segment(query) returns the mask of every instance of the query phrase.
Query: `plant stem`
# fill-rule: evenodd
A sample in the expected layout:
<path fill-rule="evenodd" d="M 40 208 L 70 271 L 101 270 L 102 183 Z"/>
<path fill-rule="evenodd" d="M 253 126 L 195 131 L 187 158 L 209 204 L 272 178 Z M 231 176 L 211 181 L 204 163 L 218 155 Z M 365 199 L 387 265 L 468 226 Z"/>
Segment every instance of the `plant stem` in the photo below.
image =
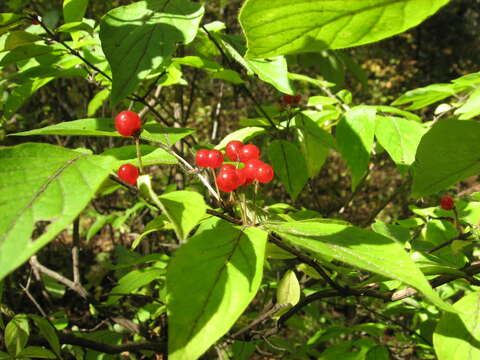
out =
<path fill-rule="evenodd" d="M 136 153 L 139 164 L 140 172 L 140 174 L 143 174 L 144 172 L 142 160 L 142 158 L 140 146 L 140 140 L 138 136 L 135 136 L 135 141 Z"/>

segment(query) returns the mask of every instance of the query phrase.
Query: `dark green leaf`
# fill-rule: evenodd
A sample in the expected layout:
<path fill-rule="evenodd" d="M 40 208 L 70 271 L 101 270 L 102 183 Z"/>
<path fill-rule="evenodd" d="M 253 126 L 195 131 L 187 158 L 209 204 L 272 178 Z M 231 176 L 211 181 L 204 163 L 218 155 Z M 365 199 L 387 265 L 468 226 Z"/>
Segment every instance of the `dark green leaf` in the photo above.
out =
<path fill-rule="evenodd" d="M 110 172 L 114 163 L 110 157 L 95 156 L 47 144 L 28 143 L 0 149 L 0 211 L 3 215 L 0 219 L 0 280 L 24 262 L 50 241 L 61 231 L 74 220 L 89 202 Z"/>
<path fill-rule="evenodd" d="M 40 45 L 34 44 L 29 44 L 29 45 L 18 47 L 4 54 L 0 54 L 0 66 L 6 66 L 4 65 L 15 63 L 19 61 L 51 53 L 51 52 L 55 51 L 55 48 L 51 46 Z"/>
<path fill-rule="evenodd" d="M 19 314 L 14 317 L 10 320 L 6 326 L 4 336 L 4 340 L 7 350 L 10 355 L 15 356 L 19 354 L 23 350 L 27 343 L 30 333 L 30 329 L 27 317 L 23 314 Z"/>
<path fill-rule="evenodd" d="M 466 178 L 480 173 L 480 123 L 472 121 L 450 120 L 440 120 L 424 135 L 418 148 L 414 165 L 414 170 L 412 196 L 417 197 L 430 195 L 440 191 Z"/>
<path fill-rule="evenodd" d="M 348 110 L 340 120 L 337 126 L 336 133 L 336 138 L 339 151 L 346 162 L 351 171 L 352 177 L 352 189 L 355 189 L 358 184 L 367 171 L 371 151 L 373 146 L 375 129 L 375 109 L 370 107 L 359 106 Z"/>
<path fill-rule="evenodd" d="M 295 200 L 298 195 L 308 180 L 308 170 L 303 155 L 296 145 L 288 141 L 280 140 L 275 140 L 270 145 L 268 149 L 268 155 L 276 175 L 284 185 L 290 196 Z"/>
<path fill-rule="evenodd" d="M 305 249 L 349 264 L 387 277 L 401 281 L 417 289 L 425 295 L 428 299 L 441 308 L 448 311 L 453 311 L 451 307 L 441 300 L 422 273 L 413 262 L 401 245 L 390 239 L 374 232 L 328 220 L 319 220 L 315 221 L 301 221 L 281 223 L 271 223 L 266 226 L 270 229 L 278 233 L 287 240 Z"/>
<path fill-rule="evenodd" d="M 35 346 L 28 346 L 22 350 L 18 356 L 22 358 L 28 358 L 53 359 L 57 359 L 57 356 L 51 351 L 47 349 L 41 347 Z"/>
<path fill-rule="evenodd" d="M 63 14 L 65 22 L 66 23 L 81 21 L 86 11 L 88 3 L 88 0 L 63 0 Z"/>
<path fill-rule="evenodd" d="M 173 54 L 178 43 L 189 43 L 195 38 L 204 10 L 202 5 L 185 0 L 170 1 L 166 0 L 159 0 L 155 1 L 141 1 L 128 5 L 115 8 L 107 13 L 102 19 L 100 27 L 100 37 L 103 50 L 111 67 L 113 78 L 111 101 L 113 106 L 129 94 L 136 88 L 140 81 L 146 78 L 152 70 L 162 65 L 166 58 Z"/>
<path fill-rule="evenodd" d="M 33 314 L 27 315 L 33 320 L 40 331 L 41 336 L 43 336 L 48 342 L 50 346 L 56 354 L 60 356 L 60 342 L 55 329 L 48 320 L 37 315 Z M 29 355 L 32 356 L 34 355 Z"/>
<path fill-rule="evenodd" d="M 4 46 L 0 51 L 5 51 L 12 50 L 19 47 L 31 44 L 42 39 L 38 36 L 33 34 L 22 30 L 18 30 L 16 31 L 11 31 L 6 37 L 4 44 Z"/>
<path fill-rule="evenodd" d="M 242 230 L 220 220 L 215 227 L 203 231 L 193 237 L 176 252 L 168 268 L 167 279 L 167 304 L 169 319 L 169 358 L 173 360 L 183 359 L 188 360 L 197 359 L 216 341 L 227 332 L 246 308 L 255 295 L 261 282 L 267 233 L 252 227 Z"/>
<path fill-rule="evenodd" d="M 397 117 L 376 116 L 376 120 L 375 135 L 378 141 L 389 154 L 394 162 L 398 165 L 410 165 L 414 162 L 416 151 L 422 137 L 427 129 L 418 122 Z"/>
<path fill-rule="evenodd" d="M 356 46 L 373 42 L 395 35 L 417 25 L 431 15 L 448 2 L 448 0 L 371 0 L 367 2 L 363 0 L 317 1 L 295 2 L 287 0 L 247 0 L 242 7 L 239 19 L 248 42 L 248 57 L 257 58 L 303 52 L 320 51 L 329 48 L 336 49 Z"/>
<path fill-rule="evenodd" d="M 386 347 L 381 345 L 377 345 L 377 346 L 371 348 L 367 353 L 365 357 L 365 360 L 390 360 L 391 358 L 389 350 Z"/>

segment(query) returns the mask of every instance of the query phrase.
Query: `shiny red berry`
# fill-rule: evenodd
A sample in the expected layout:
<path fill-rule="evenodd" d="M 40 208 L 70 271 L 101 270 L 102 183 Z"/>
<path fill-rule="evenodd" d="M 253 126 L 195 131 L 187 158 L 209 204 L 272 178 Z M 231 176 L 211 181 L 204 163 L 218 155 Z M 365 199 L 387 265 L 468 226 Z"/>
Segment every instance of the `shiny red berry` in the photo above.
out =
<path fill-rule="evenodd" d="M 218 150 L 210 150 L 209 154 L 208 155 L 208 166 L 212 168 L 216 168 L 220 167 L 223 163 L 224 159 L 223 154 Z"/>
<path fill-rule="evenodd" d="M 126 110 L 118 113 L 115 119 L 115 127 L 118 132 L 123 136 L 133 136 L 138 135 L 141 129 L 141 120 L 138 114 L 132 111 Z"/>
<path fill-rule="evenodd" d="M 237 176 L 238 181 L 237 182 L 237 187 L 244 186 L 247 179 L 244 171 L 243 168 L 241 169 L 236 169 L 235 172 Z"/>
<path fill-rule="evenodd" d="M 285 104 L 292 105 L 297 104 L 299 103 L 301 99 L 301 95 L 286 95 L 288 94 L 284 95 L 283 94 L 282 101 Z"/>
<path fill-rule="evenodd" d="M 256 177 L 257 169 L 260 165 L 264 164 L 261 160 L 257 159 L 252 159 L 244 163 L 245 164 L 244 171 L 247 179 L 251 179 L 253 181 Z"/>
<path fill-rule="evenodd" d="M 247 144 L 242 147 L 240 151 L 240 161 L 245 163 L 249 160 L 255 159 L 259 159 L 260 155 L 260 152 L 257 146 L 251 144 Z"/>
<path fill-rule="evenodd" d="M 139 177 L 139 172 L 138 168 L 134 165 L 129 163 L 121 166 L 118 170 L 118 177 L 123 180 L 123 181 L 132 185 L 135 185 L 138 177 Z"/>
<path fill-rule="evenodd" d="M 220 166 L 219 172 L 233 171 L 236 171 L 237 169 L 234 165 L 230 164 L 224 164 Z"/>
<path fill-rule="evenodd" d="M 227 171 L 225 172 L 221 172 L 217 175 L 216 179 L 218 188 L 224 192 L 230 192 L 236 189 L 239 181 L 238 177 L 235 171 Z"/>
<path fill-rule="evenodd" d="M 445 210 L 452 210 L 455 206 L 453 198 L 450 196 L 443 196 L 441 199 L 440 204 L 441 208 Z"/>
<path fill-rule="evenodd" d="M 259 182 L 263 183 L 267 183 L 271 181 L 273 179 L 274 175 L 274 171 L 272 167 L 268 164 L 264 163 L 260 165 L 259 165 L 256 170 L 256 178 Z"/>
<path fill-rule="evenodd" d="M 227 144 L 225 149 L 227 157 L 232 161 L 240 161 L 240 152 L 244 145 L 241 141 L 240 141 L 235 140 L 231 141 Z"/>
<path fill-rule="evenodd" d="M 209 162 L 208 160 L 208 156 L 210 152 L 210 150 L 206 149 L 200 149 L 196 154 L 195 161 L 197 166 L 202 167 L 208 167 Z"/>

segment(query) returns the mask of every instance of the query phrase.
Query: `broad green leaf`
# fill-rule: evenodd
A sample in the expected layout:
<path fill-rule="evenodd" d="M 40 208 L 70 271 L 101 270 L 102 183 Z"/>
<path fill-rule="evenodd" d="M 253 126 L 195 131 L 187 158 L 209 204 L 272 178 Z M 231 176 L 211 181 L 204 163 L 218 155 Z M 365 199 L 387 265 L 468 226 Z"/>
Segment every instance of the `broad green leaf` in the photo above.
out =
<path fill-rule="evenodd" d="M 48 77 L 44 78 L 39 78 L 28 80 L 16 88 L 14 90 L 8 97 L 6 102 L 4 106 L 4 117 L 9 118 L 15 114 L 23 105 L 28 98 L 39 89 L 55 78 L 52 77 Z"/>
<path fill-rule="evenodd" d="M 295 125 L 297 128 L 297 137 L 299 146 L 305 160 L 309 177 L 312 178 L 318 174 L 328 156 L 329 148 L 335 144 L 330 134 L 321 128 L 312 120 L 306 116 L 300 115 L 295 118 Z"/>
<path fill-rule="evenodd" d="M 196 56 L 187 56 L 179 58 L 174 58 L 171 62 L 176 63 L 202 69 L 209 71 L 218 71 L 222 69 L 222 66 L 215 62 L 209 60 L 202 57 Z"/>
<path fill-rule="evenodd" d="M 308 100 L 307 106 L 330 105 L 336 104 L 339 102 L 338 99 L 330 97 L 324 96 L 310 96 Z"/>
<path fill-rule="evenodd" d="M 167 305 L 169 321 L 169 345 L 169 360 L 193 360 L 198 358 L 223 335 L 230 329 L 254 297 L 261 283 L 264 261 L 267 233 L 253 227 L 241 229 L 219 220 L 214 227 L 201 232 L 193 237 L 175 253 L 168 268 L 167 277 Z"/>
<path fill-rule="evenodd" d="M 239 18 L 243 30 L 246 36 L 248 45 L 248 57 L 255 58 L 305 52 L 312 52 L 324 50 L 329 48 L 334 49 L 345 48 L 374 42 L 403 32 L 408 29 L 417 25 L 448 3 L 448 0 L 346 0 L 332 1 L 324 0 L 300 2 L 293 2 L 289 0 L 247 0 L 242 7 Z"/>
<path fill-rule="evenodd" d="M 110 89 L 106 88 L 101 90 L 90 100 L 90 101 L 88 105 L 87 114 L 87 116 L 92 117 L 108 98 L 110 95 Z"/>
<path fill-rule="evenodd" d="M 376 105 L 378 106 L 373 106 L 376 110 L 378 115 L 383 115 L 383 113 L 387 114 L 391 114 L 398 115 L 407 119 L 412 120 L 419 122 L 421 122 L 421 118 L 417 115 L 411 112 L 396 108 L 397 107 L 381 105 Z"/>
<path fill-rule="evenodd" d="M 276 175 L 280 180 L 293 200 L 295 200 L 308 180 L 308 172 L 306 163 L 302 153 L 294 143 L 283 140 L 275 140 L 270 145 L 268 149 L 268 156 L 274 169 Z"/>
<path fill-rule="evenodd" d="M 76 22 L 81 21 L 85 14 L 88 4 L 88 0 L 63 0 L 63 15 L 65 23 Z"/>
<path fill-rule="evenodd" d="M 379 274 L 388 278 L 398 280 L 419 290 L 434 304 L 447 311 L 453 311 L 451 307 L 444 302 L 440 298 L 400 244 L 386 237 L 372 231 L 366 230 L 329 220 L 319 220 L 315 221 L 295 221 L 283 223 L 270 223 L 265 226 L 275 232 L 288 241 L 309 251 L 333 258 L 356 267 Z"/>
<path fill-rule="evenodd" d="M 480 83 L 480 72 L 478 72 L 474 73 L 468 74 L 459 78 L 452 80 L 453 83 L 470 86 L 479 85 Z"/>
<path fill-rule="evenodd" d="M 248 71 L 249 75 L 255 74 L 262 80 L 270 84 L 282 93 L 292 94 L 295 92 L 289 79 L 286 59 L 282 56 L 278 56 L 273 58 L 263 59 L 248 59 L 244 58 L 245 50 L 245 46 L 242 38 L 224 34 L 214 35 L 218 42 L 222 44 L 228 54 Z"/>
<path fill-rule="evenodd" d="M 56 31 L 58 32 L 73 33 L 79 31 L 85 31 L 92 34 L 94 30 L 90 25 L 85 22 L 80 21 L 76 21 L 74 22 L 70 22 L 63 25 L 57 28 Z"/>
<path fill-rule="evenodd" d="M 336 129 L 336 137 L 338 148 L 343 158 L 351 171 L 352 177 L 352 189 L 355 189 L 359 182 L 365 174 L 367 170 L 371 151 L 374 143 L 375 123 L 375 116 L 376 112 L 374 108 L 359 106 L 348 110 L 340 120 Z"/>
<path fill-rule="evenodd" d="M 24 46 L 18 47 L 4 54 L 0 54 L 0 66 L 6 66 L 4 65 L 20 62 L 18 61 L 28 59 L 30 58 L 48 54 L 57 50 L 51 46 L 40 45 L 34 44 L 30 44 Z"/>
<path fill-rule="evenodd" d="M 164 276 L 166 271 L 164 269 L 156 267 L 149 267 L 130 271 L 125 275 L 119 279 L 118 284 L 111 290 L 111 294 L 108 298 L 106 302 L 107 305 L 112 305 L 119 301 L 122 295 L 127 295 L 133 293 L 142 287 L 148 285 L 153 281 L 158 279 Z"/>
<path fill-rule="evenodd" d="M 90 118 L 85 119 L 75 120 L 52 125 L 43 128 L 12 134 L 10 136 L 52 135 L 68 135 L 91 136 L 109 136 L 122 137 L 115 129 L 113 118 Z M 195 130 L 184 128 L 170 128 L 164 127 L 156 123 L 145 123 L 140 138 L 145 140 L 162 143 L 168 145 L 172 145 L 184 137 L 190 135 Z"/>
<path fill-rule="evenodd" d="M 204 10 L 201 5 L 187 0 L 170 1 L 166 0 L 157 0 L 155 1 L 141 1 L 128 5 L 115 8 L 108 12 L 102 19 L 100 27 L 100 37 L 103 49 L 112 70 L 113 80 L 111 100 L 113 106 L 133 91 L 141 80 L 145 79 L 153 69 L 158 68 L 170 56 L 174 53 L 178 43 L 183 43 L 187 44 L 195 38 Z"/>
<path fill-rule="evenodd" d="M 178 236 L 181 240 L 185 240 L 190 232 L 200 221 L 205 216 L 207 207 L 202 195 L 192 191 L 174 191 L 159 196 L 159 198 L 166 210 L 166 214 L 172 223 Z"/>
<path fill-rule="evenodd" d="M 404 94 L 399 98 L 392 103 L 392 105 L 399 105 L 410 104 L 406 109 L 415 110 L 420 109 L 427 106 L 454 95 L 459 92 L 466 89 L 466 87 L 462 85 L 454 84 L 434 84 L 425 87 L 416 89 L 409 91 Z"/>
<path fill-rule="evenodd" d="M 21 358 L 25 358 L 44 359 L 57 359 L 58 357 L 51 351 L 47 349 L 37 346 L 29 346 L 25 348 L 17 355 Z"/>
<path fill-rule="evenodd" d="M 9 354 L 13 356 L 18 355 L 23 349 L 26 345 L 30 334 L 30 328 L 27 317 L 23 314 L 19 314 L 14 316 L 8 323 L 5 328 L 4 339 L 5 345 Z"/>
<path fill-rule="evenodd" d="M 60 355 L 60 344 L 59 339 L 54 328 L 48 320 L 32 313 L 27 316 L 33 320 L 40 331 L 40 335 L 46 339 L 51 347 L 57 355 Z"/>
<path fill-rule="evenodd" d="M 479 314 L 479 306 L 480 304 L 478 292 L 473 292 L 459 300 L 454 304 L 454 308 L 458 311 L 457 314 L 449 313 L 445 313 L 440 320 L 433 335 L 433 342 L 434 348 L 439 360 L 475 360 L 480 358 L 480 337 Z"/>
<path fill-rule="evenodd" d="M 0 279 L 18 267 L 50 241 L 76 218 L 94 196 L 96 191 L 108 176 L 114 163 L 110 157 L 95 156 L 47 144 L 35 143 L 27 143 L 13 147 L 0 148 L 0 211 L 3 215 L 0 219 Z"/>
<path fill-rule="evenodd" d="M 140 151 L 142 158 L 142 162 L 144 166 L 159 164 L 177 164 L 177 159 L 166 151 L 160 148 L 154 146 L 148 145 L 140 145 Z M 137 158 L 136 147 L 135 145 L 126 146 L 109 149 L 102 153 L 102 155 L 111 156 L 118 160 L 118 163 L 121 164 L 128 162 L 133 164 L 139 167 L 139 163 Z"/>
<path fill-rule="evenodd" d="M 480 152 L 480 123 L 467 120 L 439 120 L 422 138 L 418 148 L 414 165 L 412 196 L 416 197 L 425 196 L 436 193 L 466 178 L 480 173 L 480 160 L 478 156 Z"/>
<path fill-rule="evenodd" d="M 455 112 L 456 115 L 460 114 L 459 119 L 464 120 L 473 118 L 480 115 L 480 89 L 476 89 L 469 97 L 465 103 L 459 108 Z"/>
<path fill-rule="evenodd" d="M 224 69 L 213 73 L 210 76 L 211 78 L 216 79 L 224 80 L 231 83 L 236 84 L 241 84 L 245 83 L 245 82 L 241 77 L 239 73 L 233 70 L 228 69 Z"/>
<path fill-rule="evenodd" d="M 390 360 L 391 358 L 388 348 L 382 345 L 378 345 L 369 349 L 365 357 L 365 360 Z"/>
<path fill-rule="evenodd" d="M 33 34 L 22 30 L 18 30 L 9 32 L 5 39 L 4 46 L 0 51 L 5 51 L 12 50 L 19 47 L 31 44 L 42 39 L 38 36 Z"/>
<path fill-rule="evenodd" d="M 280 305 L 288 305 L 275 313 L 275 318 L 279 317 L 285 313 L 292 307 L 298 303 L 300 299 L 301 291 L 300 285 L 298 280 L 293 270 L 287 270 L 287 271 L 282 278 L 278 284 L 276 295 L 276 303 Z"/>
<path fill-rule="evenodd" d="M 378 141 L 389 154 L 394 162 L 398 165 L 410 165 L 414 162 L 416 151 L 422 137 L 427 129 L 418 122 L 397 117 L 376 116 L 376 120 L 375 135 Z"/>
<path fill-rule="evenodd" d="M 232 132 L 225 137 L 219 144 L 215 146 L 215 149 L 221 150 L 231 141 L 236 140 L 244 142 L 247 142 L 256 136 L 266 132 L 266 129 L 261 127 L 245 127 L 238 130 Z"/>
<path fill-rule="evenodd" d="M 12 25 L 10 24 L 16 23 L 22 20 L 22 16 L 18 14 L 12 13 L 0 13 L 0 29 L 5 26 Z M 1 31 L 0 33 L 1 35 Z"/>

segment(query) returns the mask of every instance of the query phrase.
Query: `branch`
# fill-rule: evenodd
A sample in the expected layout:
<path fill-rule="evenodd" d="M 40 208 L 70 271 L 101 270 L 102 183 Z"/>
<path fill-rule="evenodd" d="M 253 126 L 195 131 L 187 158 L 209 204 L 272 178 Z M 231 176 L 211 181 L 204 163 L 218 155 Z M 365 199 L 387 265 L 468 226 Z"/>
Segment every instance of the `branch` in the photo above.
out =
<path fill-rule="evenodd" d="M 418 293 L 418 290 L 410 287 L 400 290 L 385 292 L 377 291 L 370 288 L 372 287 L 364 287 L 366 288 L 358 289 L 352 288 L 346 289 L 347 294 L 341 294 L 338 290 L 334 289 L 319 291 L 308 296 L 303 299 L 286 313 L 279 319 L 279 325 L 283 324 L 292 316 L 298 312 L 304 307 L 312 302 L 325 298 L 340 296 L 365 296 L 372 297 L 384 300 L 386 302 L 391 302 L 400 300 L 414 295 Z M 480 262 L 475 262 L 469 266 L 459 270 L 465 274 L 461 275 L 441 275 L 431 280 L 430 281 L 430 285 L 434 288 L 438 287 L 452 281 L 463 278 L 469 280 L 474 275 L 480 273 Z"/>

